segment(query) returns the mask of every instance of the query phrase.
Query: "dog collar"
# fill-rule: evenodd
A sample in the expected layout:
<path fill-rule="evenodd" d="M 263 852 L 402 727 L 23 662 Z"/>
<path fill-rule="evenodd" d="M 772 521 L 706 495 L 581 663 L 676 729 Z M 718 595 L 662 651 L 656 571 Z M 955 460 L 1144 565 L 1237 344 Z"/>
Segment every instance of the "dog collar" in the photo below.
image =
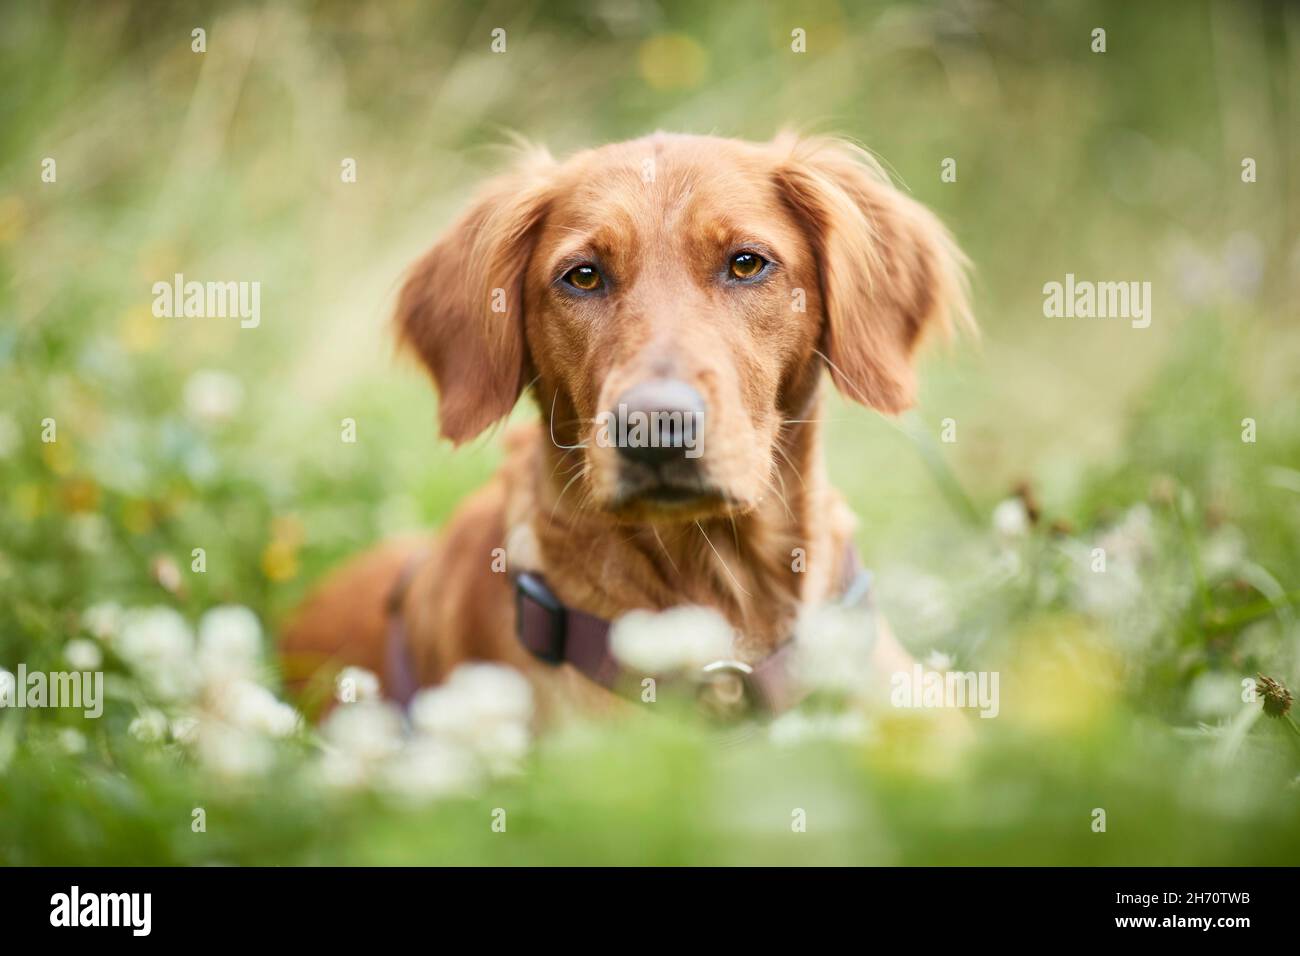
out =
<path fill-rule="evenodd" d="M 538 573 L 524 571 L 515 575 L 516 607 L 516 633 L 521 644 L 538 660 L 554 666 L 569 664 L 592 681 L 612 691 L 619 691 L 626 675 L 611 649 L 612 622 L 563 604 Z M 702 707 L 717 717 L 733 718 L 752 713 L 772 716 L 792 708 L 804 695 L 793 672 L 794 639 L 787 639 L 768 656 L 752 664 L 729 658 L 718 659 L 693 674 L 698 699 Z M 846 550 L 841 569 L 841 588 L 838 603 L 847 607 L 865 606 L 870 600 L 871 574 L 862 567 L 851 544 Z"/>
<path fill-rule="evenodd" d="M 590 680 L 617 693 L 626 673 L 610 649 L 611 622 L 563 604 L 538 573 L 525 571 L 514 574 L 517 640 L 538 660 L 553 666 L 571 665 Z M 752 664 L 725 657 L 710 663 L 694 674 L 698 698 L 703 708 L 719 717 L 733 718 L 752 713 L 771 716 L 797 705 L 804 693 L 793 673 L 794 641 L 791 637 L 764 659 Z M 423 551 L 408 560 L 388 596 L 385 659 L 385 683 L 388 694 L 405 708 L 420 688 L 401 611 L 411 582 L 427 555 Z M 849 544 L 842 559 L 838 605 L 845 607 L 870 606 L 872 575 L 861 566 L 856 550 Z"/>

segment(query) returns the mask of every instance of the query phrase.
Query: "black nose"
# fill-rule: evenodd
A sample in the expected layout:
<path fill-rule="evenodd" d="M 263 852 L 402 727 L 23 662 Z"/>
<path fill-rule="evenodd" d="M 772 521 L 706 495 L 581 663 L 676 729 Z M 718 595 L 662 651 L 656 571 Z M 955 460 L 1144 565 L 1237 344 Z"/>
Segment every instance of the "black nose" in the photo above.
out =
<path fill-rule="evenodd" d="M 702 454 L 704 402 L 700 394 L 688 384 L 674 379 L 655 379 L 640 383 L 624 393 L 613 411 L 610 433 L 620 455 L 626 459 L 654 467 L 669 461 L 697 458 Z"/>

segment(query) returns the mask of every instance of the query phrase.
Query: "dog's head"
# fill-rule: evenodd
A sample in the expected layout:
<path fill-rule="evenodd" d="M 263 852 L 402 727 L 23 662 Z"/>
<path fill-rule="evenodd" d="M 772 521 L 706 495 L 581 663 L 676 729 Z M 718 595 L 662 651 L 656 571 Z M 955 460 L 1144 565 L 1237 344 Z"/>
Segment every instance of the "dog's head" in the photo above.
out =
<path fill-rule="evenodd" d="M 415 265 L 402 291 L 397 313 L 400 333 L 427 363 L 439 390 L 442 433 L 459 444 L 508 414 L 525 386 L 533 387 L 554 443 L 582 456 L 580 476 L 591 504 L 624 519 L 673 521 L 747 511 L 771 488 L 783 427 L 807 417 L 823 367 L 844 395 L 886 413 L 900 412 L 914 400 L 913 352 L 923 329 L 965 314 L 960 254 L 932 214 L 896 190 L 864 154 L 835 140 L 780 137 L 768 145 L 701 136 L 659 135 L 581 153 L 560 164 L 537 152 L 493 182 L 458 223 Z"/>

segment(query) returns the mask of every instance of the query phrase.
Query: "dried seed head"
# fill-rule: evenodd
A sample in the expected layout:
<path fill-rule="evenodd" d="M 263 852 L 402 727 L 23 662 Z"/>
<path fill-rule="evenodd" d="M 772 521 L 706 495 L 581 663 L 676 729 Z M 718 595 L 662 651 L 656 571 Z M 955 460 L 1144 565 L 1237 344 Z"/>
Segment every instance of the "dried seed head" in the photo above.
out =
<path fill-rule="evenodd" d="M 1290 691 L 1280 682 L 1258 673 L 1256 680 L 1257 690 L 1263 701 L 1263 709 L 1265 714 L 1274 718 L 1281 718 L 1289 713 L 1293 697 Z"/>

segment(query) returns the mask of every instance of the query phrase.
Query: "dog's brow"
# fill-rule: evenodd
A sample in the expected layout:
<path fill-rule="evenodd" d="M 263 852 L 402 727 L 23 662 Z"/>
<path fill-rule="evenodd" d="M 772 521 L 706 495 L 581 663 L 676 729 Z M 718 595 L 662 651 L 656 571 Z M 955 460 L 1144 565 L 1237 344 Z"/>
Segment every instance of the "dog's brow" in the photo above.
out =
<path fill-rule="evenodd" d="M 613 244 L 607 241 L 604 229 L 590 232 L 572 227 L 559 226 L 570 234 L 558 247 L 552 257 L 552 270 L 580 264 L 584 261 L 600 257 L 602 250 L 610 248 Z"/>

